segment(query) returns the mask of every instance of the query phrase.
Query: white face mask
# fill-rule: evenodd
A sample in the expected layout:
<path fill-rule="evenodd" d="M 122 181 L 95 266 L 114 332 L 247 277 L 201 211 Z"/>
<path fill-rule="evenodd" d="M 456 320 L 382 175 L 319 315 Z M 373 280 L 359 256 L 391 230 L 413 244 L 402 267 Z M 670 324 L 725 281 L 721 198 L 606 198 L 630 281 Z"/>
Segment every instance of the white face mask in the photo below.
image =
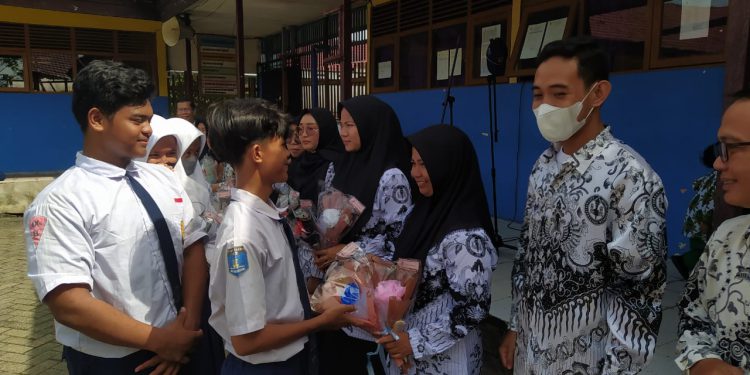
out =
<path fill-rule="evenodd" d="M 194 156 L 189 156 L 191 157 L 186 157 L 182 158 L 182 163 L 186 173 L 190 175 L 194 172 L 197 165 L 198 159 Z"/>
<path fill-rule="evenodd" d="M 596 107 L 592 107 L 588 114 L 582 120 L 578 121 L 577 119 L 582 109 L 582 103 L 599 82 L 596 82 L 582 100 L 577 102 L 571 106 L 562 108 L 543 103 L 533 110 L 540 133 L 548 142 L 560 142 L 568 139 L 581 129 L 595 108 Z"/>

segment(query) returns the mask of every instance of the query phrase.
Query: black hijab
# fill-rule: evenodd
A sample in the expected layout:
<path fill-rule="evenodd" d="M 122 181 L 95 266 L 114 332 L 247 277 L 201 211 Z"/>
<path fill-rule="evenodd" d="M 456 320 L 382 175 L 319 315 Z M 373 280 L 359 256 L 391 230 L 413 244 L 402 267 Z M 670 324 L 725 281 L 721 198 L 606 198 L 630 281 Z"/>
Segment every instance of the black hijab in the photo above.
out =
<path fill-rule="evenodd" d="M 335 118 L 326 108 L 312 108 L 304 111 L 298 122 L 306 114 L 310 114 L 315 120 L 319 129 L 319 140 L 315 153 L 305 152 L 290 164 L 288 183 L 293 189 L 300 192 L 300 199 L 311 199 L 317 206 L 318 195 L 320 191 L 320 183 L 325 180 L 327 170 L 330 162 L 336 163 L 345 153 L 344 147 L 338 132 L 338 128 Z"/>
<path fill-rule="evenodd" d="M 464 132 L 455 127 L 444 125 L 436 125 L 425 128 L 407 138 L 421 156 L 433 187 L 433 196 L 424 198 L 418 191 L 413 192 L 415 207 L 407 219 L 401 235 L 397 240 L 394 258 L 412 258 L 424 261 L 430 248 L 434 246 L 448 234 L 456 230 L 482 228 L 493 241 L 494 233 L 484 188 L 482 182 L 476 153 L 471 142 Z"/>
<path fill-rule="evenodd" d="M 342 242 L 348 242 L 354 240 L 364 226 L 371 218 L 373 204 L 380 180 L 385 171 L 392 168 L 399 168 L 407 177 L 409 172 L 410 155 L 408 145 L 404 138 L 398 118 L 392 108 L 387 104 L 372 96 L 360 96 L 341 102 L 341 109 L 346 109 L 351 115 L 357 127 L 362 148 L 355 152 L 347 152 L 341 160 L 336 164 L 333 186 L 343 192 L 354 196 L 365 206 L 365 210 Z"/>

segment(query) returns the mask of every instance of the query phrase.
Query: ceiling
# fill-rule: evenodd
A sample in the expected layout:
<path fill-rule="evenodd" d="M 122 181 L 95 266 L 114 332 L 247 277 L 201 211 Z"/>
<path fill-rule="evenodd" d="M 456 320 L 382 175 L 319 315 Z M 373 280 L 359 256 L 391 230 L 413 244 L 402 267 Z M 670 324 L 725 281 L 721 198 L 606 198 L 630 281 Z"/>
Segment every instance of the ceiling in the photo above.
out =
<path fill-rule="evenodd" d="M 244 0 L 243 5 L 245 38 L 251 38 L 262 37 L 279 32 L 284 26 L 300 25 L 320 18 L 329 12 L 337 10 L 342 3 L 342 0 Z M 235 35 L 236 19 L 236 0 L 200 0 L 185 11 L 190 15 L 193 28 L 200 34 Z"/>

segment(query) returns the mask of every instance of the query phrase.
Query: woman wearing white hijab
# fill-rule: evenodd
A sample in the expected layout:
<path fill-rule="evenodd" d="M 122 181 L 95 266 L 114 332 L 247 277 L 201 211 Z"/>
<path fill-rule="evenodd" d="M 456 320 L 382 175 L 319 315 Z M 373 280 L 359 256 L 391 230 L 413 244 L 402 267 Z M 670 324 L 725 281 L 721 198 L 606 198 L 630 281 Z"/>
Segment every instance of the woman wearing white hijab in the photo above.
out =
<path fill-rule="evenodd" d="M 202 135 L 193 125 L 186 121 L 178 118 L 166 119 L 155 114 L 151 120 L 152 134 L 148 141 L 146 156 L 139 160 L 154 164 L 161 164 L 173 170 L 177 175 L 189 197 L 195 210 L 195 215 L 202 217 L 205 224 L 209 224 L 206 215 L 206 208 L 213 209 L 205 202 L 209 202 L 208 184 L 203 177 L 202 170 L 197 164 L 197 160 L 193 164 L 191 156 L 197 157 L 204 146 L 205 139 Z M 201 309 L 200 326 L 204 333 L 198 347 L 191 357 L 191 362 L 183 367 L 181 374 L 191 375 L 196 374 L 219 374 L 224 358 L 223 344 L 220 337 L 208 324 L 208 318 L 211 312 L 209 299 L 205 294 Z M 190 282 L 208 283 L 208 273 L 204 275 L 190 274 L 183 274 L 182 280 L 183 284 Z M 213 237 L 211 228 L 206 228 L 209 243 Z"/>
<path fill-rule="evenodd" d="M 211 186 L 206 180 L 203 174 L 203 169 L 198 158 L 202 153 L 206 143 L 205 135 L 198 130 L 192 123 L 180 118 L 172 118 L 165 120 L 166 124 L 177 138 L 181 151 L 175 170 L 193 204 L 196 213 L 202 216 L 208 211 L 212 211 L 210 192 Z"/>

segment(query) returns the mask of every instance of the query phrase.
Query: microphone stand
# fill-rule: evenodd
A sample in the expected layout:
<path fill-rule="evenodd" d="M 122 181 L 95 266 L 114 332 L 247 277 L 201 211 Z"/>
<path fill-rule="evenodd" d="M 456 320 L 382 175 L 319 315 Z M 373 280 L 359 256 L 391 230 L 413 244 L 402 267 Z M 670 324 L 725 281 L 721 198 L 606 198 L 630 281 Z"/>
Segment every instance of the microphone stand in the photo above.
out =
<path fill-rule="evenodd" d="M 440 124 L 444 124 L 446 109 L 449 109 L 450 126 L 454 126 L 454 119 L 453 117 L 454 111 L 453 111 L 455 99 L 451 94 L 453 83 L 453 78 L 455 70 L 457 60 L 457 56 L 460 45 L 460 36 L 457 37 L 455 52 L 453 57 L 452 66 L 449 74 L 448 83 L 448 87 L 446 91 L 446 96 L 442 104 L 443 108 Z M 449 61 L 450 59 L 450 52 L 449 54 Z"/>

